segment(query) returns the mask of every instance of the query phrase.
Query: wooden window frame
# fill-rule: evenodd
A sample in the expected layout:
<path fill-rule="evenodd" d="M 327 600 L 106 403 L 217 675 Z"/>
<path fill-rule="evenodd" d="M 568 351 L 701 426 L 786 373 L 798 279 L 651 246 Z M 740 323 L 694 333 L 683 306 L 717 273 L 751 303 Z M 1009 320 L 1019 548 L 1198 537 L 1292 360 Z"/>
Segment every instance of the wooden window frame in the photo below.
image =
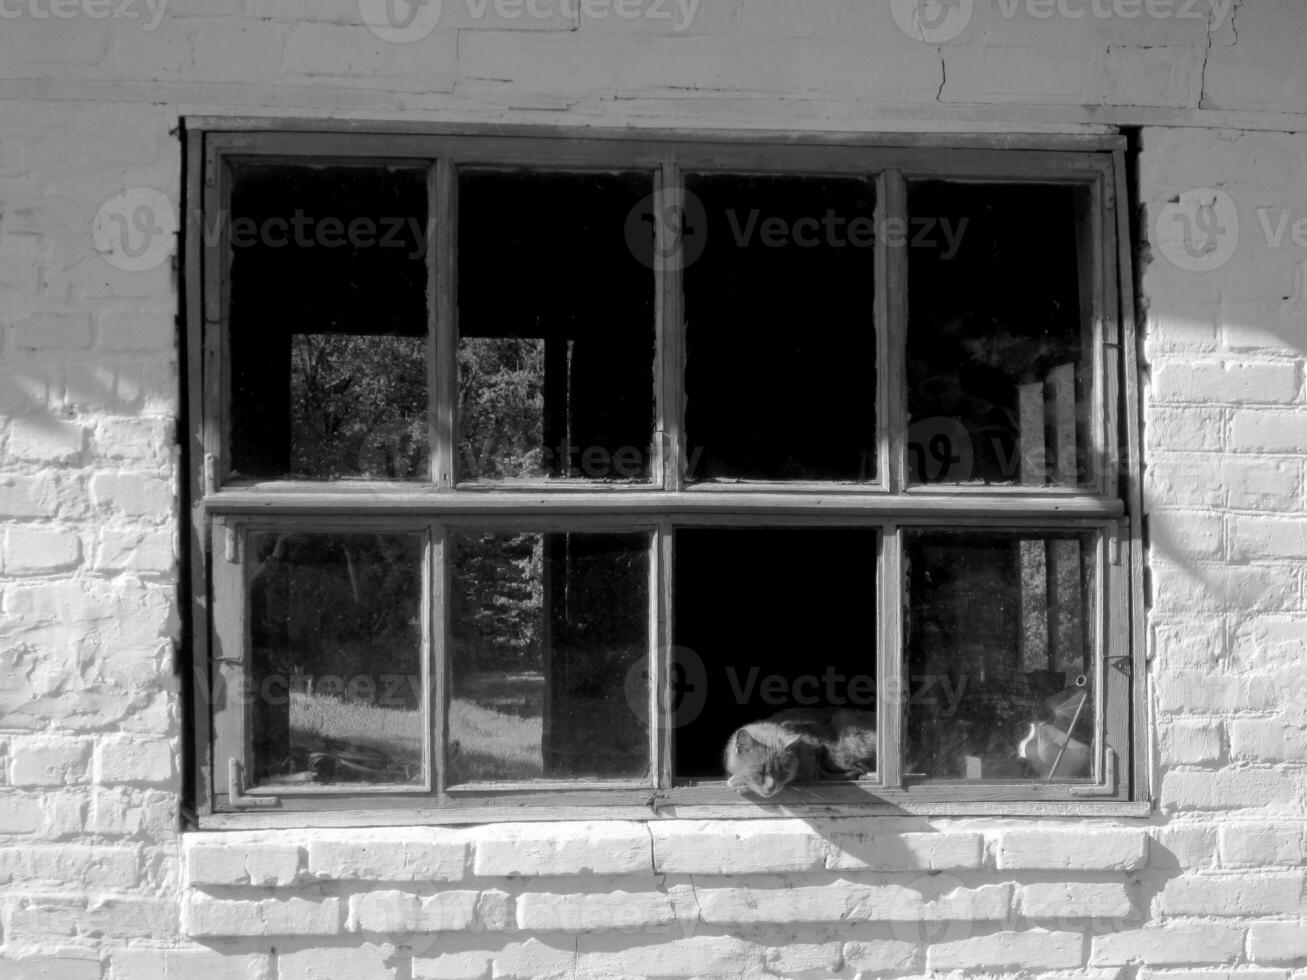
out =
<path fill-rule="evenodd" d="M 187 223 L 184 242 L 190 525 L 190 646 L 195 811 L 201 827 L 459 823 L 499 820 L 867 814 L 1145 814 L 1150 810 L 1145 736 L 1139 414 L 1124 138 L 1116 136 L 704 133 L 386 124 L 202 117 L 185 120 Z M 911 180 L 1077 184 L 1089 189 L 1088 230 L 1081 243 L 1082 282 L 1091 282 L 1095 377 L 1089 409 L 1098 459 L 1096 483 L 1085 487 L 907 485 L 906 427 L 907 253 L 876 236 L 874 320 L 877 337 L 878 479 L 869 485 L 749 482 L 718 486 L 689 484 L 684 473 L 684 301 L 678 256 L 655 266 L 655 467 L 649 484 L 587 487 L 538 481 L 459 485 L 455 472 L 456 168 L 476 165 L 554 170 L 641 170 L 650 173 L 659 210 L 679 204 L 687 171 L 851 175 L 875 179 L 877 223 L 905 216 Z M 486 792 L 443 791 L 449 584 L 448 535 L 458 528 L 650 530 L 651 713 L 669 701 L 673 536 L 676 527 L 861 527 L 878 529 L 878 602 L 879 690 L 903 690 L 902 603 L 889 583 L 902 581 L 902 530 L 915 527 L 1097 531 L 1098 600 L 1094 642 L 1101 736 L 1091 784 L 903 783 L 891 732 L 902 732 L 902 701 L 882 698 L 880 769 L 875 782 L 822 786 L 816 804 L 780 805 L 740 797 L 720 783 L 679 786 L 672 781 L 672 730 L 650 723 L 650 784 L 506 784 Z M 231 367 L 226 352 L 230 249 L 224 221 L 214 236 L 212 216 L 229 213 L 232 162 L 426 163 L 432 247 L 427 249 L 431 479 L 428 483 L 230 481 L 226 474 Z M 245 533 L 306 525 L 412 531 L 428 535 L 428 721 L 432 734 L 429 792 L 305 793 L 294 799 L 247 794 L 239 779 L 246 746 L 243 716 L 213 702 L 216 679 L 228 682 L 243 669 L 227 648 L 244 643 L 239 571 Z"/>

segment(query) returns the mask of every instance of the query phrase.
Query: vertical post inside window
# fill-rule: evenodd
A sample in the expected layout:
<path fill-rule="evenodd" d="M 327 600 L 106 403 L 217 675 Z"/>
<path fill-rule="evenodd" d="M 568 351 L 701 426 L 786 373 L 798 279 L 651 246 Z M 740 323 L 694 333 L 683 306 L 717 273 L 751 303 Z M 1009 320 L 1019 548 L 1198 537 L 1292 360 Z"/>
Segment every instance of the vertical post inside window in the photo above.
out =
<path fill-rule="evenodd" d="M 906 372 L 905 359 L 908 306 L 907 232 L 908 226 L 906 185 L 901 171 L 890 169 L 880 175 L 878 187 L 876 307 L 879 347 L 880 423 L 879 442 L 881 458 L 881 472 L 886 474 L 887 488 L 892 494 L 907 486 L 907 441 L 904 437 L 907 426 Z M 889 231 L 899 232 L 896 239 Z"/>
<path fill-rule="evenodd" d="M 429 392 L 430 419 L 429 430 L 433 482 L 439 487 L 452 487 L 455 479 L 455 410 L 457 391 L 455 379 L 456 318 L 456 246 L 453 230 L 456 226 L 456 195 L 453 162 L 448 158 L 439 158 L 428 171 L 428 227 L 434 238 L 427 250 L 426 258 L 429 272 L 428 315 L 430 341 Z"/>
<path fill-rule="evenodd" d="M 877 584 L 880 629 L 878 635 L 877 665 L 879 700 L 878 710 L 879 722 L 878 768 L 882 784 L 887 788 L 900 788 L 902 784 L 902 750 L 904 719 L 904 705 L 908 692 L 908 679 L 905 675 L 905 658 L 898 653 L 903 640 L 903 609 L 906 598 L 903 568 L 901 530 L 896 525 L 886 525 L 880 535 Z"/>
<path fill-rule="evenodd" d="M 685 410 L 684 377 L 685 332 L 683 283 L 685 236 L 690 233 L 703 234 L 687 227 L 684 186 L 680 168 L 674 162 L 665 162 L 659 174 L 654 197 L 654 259 L 658 308 L 656 357 L 658 365 L 659 391 L 655 465 L 662 465 L 661 484 L 668 491 L 680 491 L 684 485 L 684 414 Z"/>

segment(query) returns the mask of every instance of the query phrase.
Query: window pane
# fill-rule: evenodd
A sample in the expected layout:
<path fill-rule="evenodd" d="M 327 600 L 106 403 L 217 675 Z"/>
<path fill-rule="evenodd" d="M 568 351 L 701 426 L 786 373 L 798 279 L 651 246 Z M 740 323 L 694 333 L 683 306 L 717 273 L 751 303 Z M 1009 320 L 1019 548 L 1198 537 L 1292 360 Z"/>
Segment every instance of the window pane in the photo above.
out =
<path fill-rule="evenodd" d="M 452 699 L 449 714 L 449 783 L 583 777 L 645 777 L 650 767 L 646 703 L 649 648 L 649 534 L 638 533 L 605 534 L 512 532 L 467 532 L 454 536 Z"/>
<path fill-rule="evenodd" d="M 792 709 L 876 711 L 876 591 L 877 531 L 864 529 L 690 529 L 676 532 L 672 722 L 675 726 L 675 772 L 678 777 L 722 779 L 724 748 L 736 729 Z M 864 724 L 875 725 L 865 714 Z"/>
<path fill-rule="evenodd" d="M 909 263 L 908 399 L 911 423 L 907 444 L 910 479 L 918 483 L 971 483 L 1041 486 L 1091 482 L 1092 438 L 1088 409 L 1093 381 L 1092 305 L 1080 277 L 1081 262 L 1088 262 L 1084 220 L 1087 192 L 1073 187 L 920 182 L 910 186 L 909 203 L 912 231 Z"/>
<path fill-rule="evenodd" d="M 991 780 L 1081 780 L 1091 778 L 1095 717 L 1093 653 L 1096 598 L 1095 535 L 1073 533 L 924 531 L 907 534 L 908 581 L 905 672 L 909 681 L 904 774 L 940 779 Z"/>
<path fill-rule="evenodd" d="M 423 538 L 413 534 L 262 532 L 249 536 L 246 556 L 253 691 L 251 722 L 255 777 L 260 784 L 329 783 L 348 788 L 360 783 L 417 784 L 424 780 L 425 695 L 422 662 L 423 636 Z"/>
<path fill-rule="evenodd" d="M 684 235 L 687 342 L 686 392 L 687 468 L 691 480 L 777 480 L 868 481 L 876 479 L 876 338 L 874 324 L 875 196 L 871 182 L 852 178 L 691 175 L 686 179 L 687 199 Z"/>
<path fill-rule="evenodd" d="M 649 478 L 654 411 L 654 281 L 652 269 L 652 225 L 627 237 L 628 218 L 653 191 L 652 176 L 638 173 L 604 174 L 464 171 L 459 177 L 459 466 L 461 481 L 531 478 L 569 478 L 597 481 L 643 481 Z"/>
<path fill-rule="evenodd" d="M 428 478 L 426 248 L 428 240 L 425 171 L 364 167 L 323 167 L 246 164 L 235 167 L 231 200 L 231 465 L 234 477 L 359 478 L 420 480 Z"/>

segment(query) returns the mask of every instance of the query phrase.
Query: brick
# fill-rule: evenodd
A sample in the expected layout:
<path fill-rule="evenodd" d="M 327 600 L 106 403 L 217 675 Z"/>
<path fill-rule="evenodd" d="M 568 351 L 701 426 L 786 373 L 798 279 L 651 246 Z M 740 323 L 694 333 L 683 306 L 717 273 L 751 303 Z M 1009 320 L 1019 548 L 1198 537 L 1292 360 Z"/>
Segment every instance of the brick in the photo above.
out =
<path fill-rule="evenodd" d="M 27 739 L 13 742 L 9 748 L 12 759 L 9 775 L 10 785 L 17 787 L 54 787 L 85 782 L 88 777 L 88 764 L 91 753 L 91 742 L 86 739 L 73 739 L 61 737 Z"/>
<path fill-rule="evenodd" d="M 163 311 L 112 311 L 102 313 L 97 317 L 99 348 L 108 351 L 142 351 L 171 350 L 175 347 L 177 330 L 173 314 Z"/>
<path fill-rule="evenodd" d="M 889 939 L 867 939 L 846 942 L 842 950 L 842 958 L 846 967 L 875 976 L 919 970 L 921 952 L 918 942 Z"/>
<path fill-rule="evenodd" d="M 225 950 L 193 949 L 116 949 L 111 954 L 108 980 L 272 980 L 270 957 L 264 953 L 237 953 Z"/>
<path fill-rule="evenodd" d="M 1299 519 L 1276 519 L 1260 518 L 1236 518 L 1231 522 L 1230 543 L 1232 557 L 1241 560 L 1276 559 L 1307 559 L 1307 517 Z M 1307 432 L 1303 442 L 1307 445 Z M 1303 426 L 1307 430 L 1307 419 Z"/>
<path fill-rule="evenodd" d="M 1295 401 L 1301 388 L 1296 363 L 1200 362 L 1177 362 L 1165 363 L 1153 372 L 1153 396 L 1161 402 L 1288 403 Z"/>
<path fill-rule="evenodd" d="M 54 464 L 76 461 L 84 450 L 85 434 L 83 427 L 75 423 L 49 418 L 31 418 L 21 417 L 13 420 L 10 427 L 9 454 L 13 459 Z"/>
<path fill-rule="evenodd" d="M 1093 937 L 1089 966 L 1124 966 L 1136 963 L 1154 966 L 1212 965 L 1233 962 L 1243 953 L 1244 933 L 1242 929 L 1213 923 L 1189 924 L 1168 923 L 1164 926 L 1147 926 Z"/>
<path fill-rule="evenodd" d="M 509 943 L 494 954 L 492 970 L 494 979 L 509 978 L 516 980 L 535 980 L 539 978 L 572 977 L 578 975 L 577 962 L 580 957 L 576 940 L 570 937 L 552 938 L 530 937 L 520 942 Z M 638 965 L 624 959 L 624 970 L 636 970 Z"/>
<path fill-rule="evenodd" d="M 1243 916 L 1298 912 L 1304 908 L 1304 873 L 1288 873 L 1250 875 L 1197 875 L 1170 879 L 1160 893 L 1160 909 L 1168 915 L 1217 916 Z"/>
<path fill-rule="evenodd" d="M 95 551 L 93 562 L 95 569 L 103 571 L 128 571 L 144 575 L 162 575 L 172 572 L 176 563 L 173 532 L 169 530 L 130 530 L 106 529 L 101 532 Z"/>
<path fill-rule="evenodd" d="M 832 870 L 914 871 L 919 870 L 965 870 L 982 868 L 984 860 L 984 841 L 982 835 L 973 833 L 863 833 L 832 830 L 829 835 L 832 850 L 826 864 Z"/>
<path fill-rule="evenodd" d="M 1017 890 L 1017 904 L 1020 914 L 1030 919 L 1056 919 L 1060 922 L 1073 919 L 1093 919 L 1122 920 L 1135 917 L 1137 913 L 1125 883 L 1116 882 L 1076 882 L 1039 883 L 1024 885 Z"/>
<path fill-rule="evenodd" d="M 1209 671 L 1173 671 L 1168 675 L 1166 684 L 1158 686 L 1158 706 L 1160 711 L 1171 713 L 1226 713 L 1242 710 L 1262 710 L 1275 702 L 1275 687 L 1269 678 L 1262 676 L 1215 674 Z"/>
<path fill-rule="evenodd" d="M 1274 825 L 1235 823 L 1219 828 L 1219 849 L 1221 864 L 1227 867 L 1295 866 L 1307 863 L 1307 829 L 1300 824 Z"/>
<path fill-rule="evenodd" d="M 55 528 L 33 526 L 9 528 L 5 533 L 3 560 L 3 568 L 6 573 L 12 575 L 52 572 L 71 569 L 80 564 L 82 551 L 80 538 L 76 533 Z"/>
<path fill-rule="evenodd" d="M 85 314 L 39 314 L 18 321 L 13 328 L 14 343 L 18 348 L 35 349 L 75 349 L 89 347 L 91 339 L 90 318 Z"/>
<path fill-rule="evenodd" d="M 485 980 L 490 974 L 494 952 L 487 949 L 465 950 L 445 950 L 442 943 L 442 951 L 432 956 L 415 955 L 411 961 L 413 980 Z"/>
<path fill-rule="evenodd" d="M 797 885 L 785 880 L 760 876 L 748 879 L 748 886 L 716 886 L 700 881 L 695 888 L 702 922 L 727 925 L 787 922 L 823 923 L 853 921 L 899 922 L 980 921 L 1003 921 L 1011 911 L 1011 885 L 983 885 L 970 889 L 949 875 L 932 875 L 904 882 L 882 879 L 874 883 L 838 879 L 818 884 Z"/>
<path fill-rule="evenodd" d="M 1158 870 L 1172 870 L 1176 869 L 1199 870 L 1210 868 L 1216 863 L 1218 844 L 1216 828 L 1205 825 L 1173 824 L 1172 825 L 1153 828 L 1148 857 L 1148 868 Z"/>
<path fill-rule="evenodd" d="M 1224 448 L 1225 411 L 1217 408 L 1185 408 L 1181 409 L 1154 407 L 1147 414 L 1145 433 L 1148 450 L 1175 451 L 1184 450 L 1213 452 Z"/>
<path fill-rule="evenodd" d="M 327 936 L 343 932 L 343 916 L 341 900 L 335 897 L 316 899 L 293 897 L 285 899 L 220 899 L 198 892 L 188 894 L 183 910 L 183 922 L 185 933 L 193 937 L 286 936 Z"/>
<path fill-rule="evenodd" d="M 7 791 L 0 794 L 0 835 L 31 834 L 41 828 L 43 820 L 40 798 L 22 795 Z"/>
<path fill-rule="evenodd" d="M 1187 765 L 1208 765 L 1219 762 L 1224 757 L 1224 729 L 1221 723 L 1212 721 L 1185 719 L 1170 724 L 1158 726 L 1158 739 L 1161 760 L 1164 766 Z"/>
<path fill-rule="evenodd" d="M 1261 667 L 1279 665 L 1295 667 L 1307 657 L 1307 615 L 1266 615 L 1242 618 L 1234 638 L 1233 649 L 1234 660 L 1243 665 Z"/>
<path fill-rule="evenodd" d="M 1302 412 L 1264 410 L 1260 409 L 1242 409 L 1234 412 L 1230 424 L 1230 449 L 1236 451 L 1273 452 L 1300 454 L 1303 446 L 1304 417 Z"/>
<path fill-rule="evenodd" d="M 1257 964 L 1293 963 L 1307 958 L 1307 919 L 1288 922 L 1254 922 L 1249 929 L 1249 958 Z"/>
<path fill-rule="evenodd" d="M 279 952 L 277 960 L 277 980 L 384 980 L 396 980 L 396 967 L 390 963 L 390 952 L 386 947 L 370 944 L 364 944 L 358 947 L 320 948 L 303 949 L 290 952 Z"/>
<path fill-rule="evenodd" d="M 1221 514 L 1212 513 L 1157 510 L 1150 513 L 1147 520 L 1151 540 L 1155 547 L 1163 549 L 1169 554 L 1205 558 L 1219 558 L 1225 553 L 1225 520 Z"/>
<path fill-rule="evenodd" d="M 169 519 L 174 512 L 175 500 L 170 483 L 151 475 L 135 473 L 98 473 L 91 477 L 89 488 L 92 500 L 97 507 L 111 509 L 131 517 L 142 517 L 160 521 Z"/>
<path fill-rule="evenodd" d="M 1228 457 L 1221 462 L 1221 483 L 1229 508 L 1264 510 L 1279 512 L 1301 509 L 1303 494 L 1301 471 L 1296 462 L 1267 457 Z"/>
<path fill-rule="evenodd" d="M 453 890 L 426 896 L 395 890 L 384 890 L 350 896 L 348 927 L 352 930 L 383 933 L 427 933 L 469 931 L 477 929 L 479 892 L 468 890 Z"/>
<path fill-rule="evenodd" d="M 303 850 L 299 845 L 262 843 L 256 844 L 240 842 L 230 844 L 190 844 L 185 848 L 187 885 L 200 885 L 278 887 L 296 883 L 303 861 Z"/>
<path fill-rule="evenodd" d="M 54 516 L 57 510 L 55 487 L 52 479 L 47 475 L 36 476 L 0 475 L 0 518 L 11 519 L 45 518 Z"/>
<path fill-rule="evenodd" d="M 1081 966 L 1084 956 L 1084 938 L 1080 933 L 1048 931 L 1034 929 L 1020 932 L 1003 932 L 948 941 L 932 945 L 927 951 L 928 970 L 941 971 L 957 969 L 975 970 L 979 968 L 1044 969 L 1065 969 Z"/>
<path fill-rule="evenodd" d="M 6 980 L 101 980 L 103 973 L 103 961 L 95 950 L 68 948 L 57 952 L 20 956 L 0 951 L 0 976 L 4 976 Z"/>
<path fill-rule="evenodd" d="M 1299 803 L 1301 788 L 1295 776 L 1276 769 L 1251 768 L 1213 772 L 1174 771 L 1165 773 L 1162 778 L 1160 800 L 1163 809 L 1190 810 L 1215 810 Z"/>
<path fill-rule="evenodd" d="M 140 881 L 140 856 L 135 848 L 70 844 L 5 849 L 0 854 L 0 880 L 12 880 L 27 883 L 42 883 L 58 886 L 80 886 L 90 889 L 134 887 Z"/>
<path fill-rule="evenodd" d="M 548 976 L 571 977 L 764 977 L 765 949 L 756 943 L 732 935 L 696 935 L 683 938 L 660 937 L 652 942 L 648 937 L 601 934 L 584 934 L 570 941 L 566 947 L 532 940 L 507 949 L 494 959 L 494 977 L 524 978 Z M 576 959 L 571 961 L 573 947 Z M 529 972 L 534 967 L 541 972 Z"/>
<path fill-rule="evenodd" d="M 351 840 L 312 839 L 307 843 L 308 875 L 324 880 L 409 881 L 461 881 L 466 871 L 468 848 L 466 836 L 458 832 L 437 829 L 431 835 L 432 839 L 423 841 L 417 832 L 402 833 L 382 832 L 356 833 Z"/>
<path fill-rule="evenodd" d="M 1236 759 L 1266 762 L 1307 762 L 1307 728 L 1299 727 L 1281 719 L 1249 719 L 1234 719 L 1230 724 L 1231 754 Z"/>
<path fill-rule="evenodd" d="M 1059 829 L 1006 831 L 1000 835 L 997 852 L 997 868 L 1004 870 L 1136 870 L 1144 866 L 1148 842 L 1147 834 L 1142 830 L 1107 830 L 1086 832 L 1082 826 L 1070 826 Z"/>
<path fill-rule="evenodd" d="M 653 873 L 649 832 L 641 824 L 625 822 L 556 824 L 542 823 L 508 827 L 492 825 L 479 830 L 475 838 L 474 874 L 480 877 L 532 876 L 615 875 L 642 873 L 649 876 Z"/>
<path fill-rule="evenodd" d="M 729 833 L 723 835 L 720 823 L 670 821 L 651 824 L 646 835 L 646 843 L 651 835 L 654 869 L 657 874 L 693 873 L 706 875 L 715 874 L 780 873 L 825 870 L 831 848 L 827 840 L 812 827 L 801 820 L 787 821 L 752 821 L 736 825 Z"/>
<path fill-rule="evenodd" d="M 155 785 L 170 784 L 176 776 L 178 748 L 173 741 L 153 739 L 114 738 L 97 743 L 95 753 L 96 782 L 101 784 L 120 783 Z"/>
<path fill-rule="evenodd" d="M 556 931 L 569 933 L 618 931 L 629 932 L 674 924 L 676 918 L 671 902 L 666 894 L 655 892 L 633 893 L 620 890 L 590 894 L 564 894 L 527 892 L 518 896 L 516 904 L 516 918 L 519 929 L 536 932 Z"/>

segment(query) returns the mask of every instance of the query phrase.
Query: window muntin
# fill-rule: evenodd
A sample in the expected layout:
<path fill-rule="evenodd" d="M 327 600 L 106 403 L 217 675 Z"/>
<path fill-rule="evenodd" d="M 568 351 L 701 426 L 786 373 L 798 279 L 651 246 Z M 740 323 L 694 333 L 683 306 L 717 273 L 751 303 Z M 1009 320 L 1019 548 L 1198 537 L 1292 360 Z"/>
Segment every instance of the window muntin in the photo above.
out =
<path fill-rule="evenodd" d="M 361 497 L 348 481 L 234 483 L 223 441 L 206 432 L 204 444 L 211 449 L 205 506 L 216 525 L 237 526 L 253 511 L 311 525 L 380 508 L 400 530 L 431 535 L 431 644 L 423 659 L 436 688 L 428 721 L 434 753 L 433 785 L 369 800 L 369 790 L 339 798 L 338 806 L 454 806 L 506 792 L 519 801 L 551 806 L 570 800 L 566 782 L 466 783 L 443 754 L 449 659 L 454 539 L 465 528 L 500 534 L 525 528 L 551 534 L 542 519 L 565 517 L 572 532 L 596 524 L 626 533 L 643 523 L 658 524 L 652 547 L 649 614 L 650 656 L 638 676 L 647 682 L 648 704 L 627 696 L 633 718 L 649 718 L 651 775 L 633 782 L 646 788 L 635 798 L 613 789 L 612 801 L 743 802 L 714 779 L 678 773 L 678 665 L 674 642 L 678 532 L 693 528 L 763 527 L 779 531 L 822 525 L 838 532 L 871 531 L 879 537 L 874 569 L 875 670 L 881 719 L 881 767 L 876 779 L 851 786 L 821 785 L 780 801 L 792 805 L 824 799 L 869 806 L 993 800 L 1064 800 L 1078 795 L 1129 798 L 1129 783 L 1115 778 L 1115 759 L 1128 750 L 1129 685 L 1110 673 L 1096 708 L 1095 784 L 1049 786 L 1033 781 L 920 779 L 904 757 L 910 693 L 907 665 L 899 655 L 907 612 L 895 605 L 909 569 L 903 560 L 914 526 L 935 524 L 968 534 L 991 534 L 1011 518 L 1054 535 L 1095 527 L 1098 584 L 1105 590 L 1106 641 L 1094 654 L 1100 674 L 1107 655 L 1129 646 L 1119 520 L 1125 508 L 1112 481 L 1072 486 L 932 484 L 929 499 L 908 493 L 910 449 L 906 361 L 911 264 L 907 180 L 895 167 L 895 151 L 829 151 L 804 154 L 820 161 L 827 152 L 842 177 L 858 169 L 877 184 L 877 229 L 899 232 L 877 238 L 871 303 L 875 336 L 876 482 L 736 480 L 694 484 L 670 463 L 689 457 L 685 410 L 688 367 L 685 324 L 686 254 L 685 176 L 714 171 L 684 151 L 684 170 L 668 159 L 658 166 L 653 204 L 654 436 L 646 490 L 581 478 L 591 493 L 576 494 L 577 482 L 532 473 L 517 481 L 462 481 L 460 488 L 431 494 L 372 486 Z M 1067 185 L 1093 204 L 1094 220 L 1076 227 L 1096 243 L 1076 281 L 1093 283 L 1094 302 L 1081 311 L 1093 320 L 1089 441 L 1096 453 L 1111 450 L 1116 422 L 1115 379 L 1101 370 L 1114 362 L 1103 338 L 1116 336 L 1114 221 L 1104 187 L 1114 173 L 1110 156 L 1001 153 L 989 160 L 1002 185 Z M 458 238 L 448 221 L 428 223 L 445 246 L 427 250 L 426 328 L 430 344 L 431 455 L 453 457 L 457 401 L 454 255 Z M 212 785 L 218 807 L 260 808 L 264 801 L 249 791 L 248 764 L 220 706 L 216 714 Z M 453 215 L 459 202 L 459 173 L 496 173 L 496 140 L 477 141 L 466 165 L 431 154 L 426 190 L 432 215 Z M 755 154 L 756 168 L 736 146 L 712 161 L 726 178 L 782 167 L 801 175 L 821 167 L 792 165 L 793 148 Z M 940 178 L 974 177 L 944 154 L 907 153 L 915 180 L 927 180 L 937 160 Z M 546 153 L 534 167 L 516 144 L 503 154 L 513 170 L 557 174 Z M 215 618 L 242 593 L 226 584 L 221 564 L 215 567 Z M 627 163 L 609 158 L 610 172 L 631 175 L 648 166 L 648 158 L 635 153 Z M 226 762 L 237 755 L 245 765 L 245 780 L 228 784 Z M 209 392 L 209 419 L 224 423 L 223 394 Z M 647 273 L 639 242 L 627 251 Z M 284 161 L 294 138 L 274 140 Z M 850 156 L 865 157 L 865 168 L 849 166 Z M 569 164 L 578 175 L 595 171 Z"/>

